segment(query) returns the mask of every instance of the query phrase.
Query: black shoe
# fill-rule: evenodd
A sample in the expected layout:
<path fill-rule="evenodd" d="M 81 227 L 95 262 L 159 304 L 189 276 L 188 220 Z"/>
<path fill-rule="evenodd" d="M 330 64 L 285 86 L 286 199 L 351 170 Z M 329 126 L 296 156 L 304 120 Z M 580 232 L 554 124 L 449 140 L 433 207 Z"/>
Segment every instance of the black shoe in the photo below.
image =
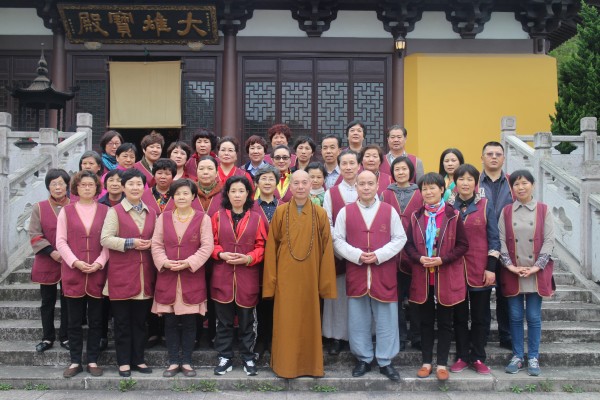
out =
<path fill-rule="evenodd" d="M 148 367 L 141 367 L 137 365 L 133 365 L 132 367 L 131 365 L 131 370 L 139 372 L 143 374 L 151 374 L 152 372 L 152 368 Z"/>
<path fill-rule="evenodd" d="M 106 338 L 101 338 L 99 344 L 99 351 L 103 351 L 107 349 L 108 343 L 108 339 Z"/>
<path fill-rule="evenodd" d="M 248 376 L 255 376 L 258 374 L 258 370 L 256 364 L 254 360 L 249 360 L 247 361 L 243 361 L 244 366 L 243 368 L 247 375 Z"/>
<path fill-rule="evenodd" d="M 227 358 L 221 357 L 219 357 L 219 364 L 218 366 L 214 368 L 214 374 L 217 375 L 223 375 L 227 373 L 232 371 L 232 364 L 233 366 L 232 360 Z"/>
<path fill-rule="evenodd" d="M 53 347 L 53 343 L 51 342 L 49 342 L 43 341 L 36 345 L 36 351 L 40 353 L 41 353 Z"/>
<path fill-rule="evenodd" d="M 356 365 L 355 366 L 352 371 L 352 376 L 355 377 L 360 377 L 371 371 L 371 366 L 369 363 L 362 361 L 357 361 Z"/>
<path fill-rule="evenodd" d="M 337 339 L 333 339 L 332 342 L 328 352 L 329 355 L 339 355 L 342 347 L 342 341 Z"/>
<path fill-rule="evenodd" d="M 512 346 L 512 341 L 510 340 L 506 340 L 504 341 L 500 341 L 499 345 L 500 347 L 505 349 L 510 350 L 512 351 L 513 347 Z"/>
<path fill-rule="evenodd" d="M 390 364 L 391 365 L 383 366 L 385 367 L 380 367 L 380 373 L 384 375 L 393 381 L 398 381 L 400 380 L 400 376 L 397 370 Z"/>
<path fill-rule="evenodd" d="M 60 344 L 61 347 L 67 350 L 71 350 L 70 349 L 69 341 L 67 340 L 63 340 L 65 341 L 61 341 Z"/>
<path fill-rule="evenodd" d="M 131 370 L 122 371 L 120 370 L 117 372 L 119 372 L 119 376 L 124 377 L 130 377 L 131 375 Z"/>
<path fill-rule="evenodd" d="M 416 342 L 412 342 L 411 345 L 412 348 L 418 350 L 422 350 L 422 346 L 420 341 Z"/>
<path fill-rule="evenodd" d="M 401 341 L 400 344 L 399 352 L 400 350 L 400 352 L 404 352 L 406 349 L 406 343 L 405 341 Z"/>

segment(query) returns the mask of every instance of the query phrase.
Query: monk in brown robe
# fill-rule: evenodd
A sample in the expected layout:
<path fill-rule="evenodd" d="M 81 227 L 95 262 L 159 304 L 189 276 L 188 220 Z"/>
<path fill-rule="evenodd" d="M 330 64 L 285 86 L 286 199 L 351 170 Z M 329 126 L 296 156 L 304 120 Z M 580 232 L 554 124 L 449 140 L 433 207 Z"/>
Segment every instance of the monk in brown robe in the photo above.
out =
<path fill-rule="evenodd" d="M 274 297 L 274 319 L 271 363 L 271 367 L 278 376 L 285 378 L 295 378 L 301 376 L 310 376 L 319 377 L 324 375 L 322 341 L 319 298 L 336 298 L 336 279 L 332 241 L 327 214 L 321 207 L 313 205 L 309 199 L 310 189 L 309 175 L 300 169 L 292 175 L 290 187 L 294 197 L 291 201 L 277 208 L 271 222 L 265 253 L 263 291 L 263 298 Z"/>

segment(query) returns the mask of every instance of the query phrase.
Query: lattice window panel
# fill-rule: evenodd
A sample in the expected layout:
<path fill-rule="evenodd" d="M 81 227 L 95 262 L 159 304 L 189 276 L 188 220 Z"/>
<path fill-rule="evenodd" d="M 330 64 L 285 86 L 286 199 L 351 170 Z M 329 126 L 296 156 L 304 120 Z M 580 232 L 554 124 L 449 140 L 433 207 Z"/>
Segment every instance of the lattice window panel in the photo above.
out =
<path fill-rule="evenodd" d="M 276 103 L 276 82 L 246 82 L 244 88 L 244 126 L 245 138 L 255 135 L 266 137 L 266 130 L 275 123 Z"/>
<path fill-rule="evenodd" d="M 14 130 L 29 131 L 37 131 L 36 122 L 36 110 L 28 108 L 25 109 L 25 113 L 24 126 L 20 126 L 20 118 L 19 101 L 13 97 L 13 116 L 12 114 L 13 128 Z M 13 81 L 13 85 L 19 87 L 27 87 L 31 84 L 31 80 L 17 80 Z M 40 110 L 39 113 L 38 127 L 40 128 L 44 127 L 45 123 L 45 110 Z"/>
<path fill-rule="evenodd" d="M 353 100 L 355 118 L 362 120 L 366 127 L 366 144 L 376 144 L 385 148 L 385 142 L 384 138 L 385 134 L 385 125 L 384 104 L 385 96 L 384 83 L 380 82 L 355 82 L 353 88 L 354 102 Z"/>
<path fill-rule="evenodd" d="M 311 135 L 312 115 L 312 83 L 308 82 L 282 82 L 281 91 L 281 112 L 282 116 L 281 120 L 290 127 L 294 135 L 291 145 L 293 145 L 294 139 L 300 136 Z"/>
<path fill-rule="evenodd" d="M 184 82 L 183 124 L 186 126 L 182 129 L 181 141 L 189 142 L 194 131 L 199 128 L 207 128 L 214 131 L 215 123 L 215 82 L 211 81 L 193 81 L 189 80 Z"/>
<path fill-rule="evenodd" d="M 323 136 L 333 134 L 342 137 L 344 128 L 348 118 L 348 84 L 344 82 L 319 82 L 317 87 L 318 95 L 318 103 L 317 120 L 318 132 L 317 143 L 321 143 Z"/>
<path fill-rule="evenodd" d="M 106 130 L 107 124 L 107 111 L 106 106 L 107 100 L 107 80 L 76 80 L 74 84 L 80 88 L 75 98 L 75 114 L 80 113 L 88 113 L 92 114 L 93 120 L 93 125 L 92 129 L 93 135 L 93 143 L 99 143 L 99 139 Z M 67 126 L 67 130 L 71 131 L 72 127 Z"/>

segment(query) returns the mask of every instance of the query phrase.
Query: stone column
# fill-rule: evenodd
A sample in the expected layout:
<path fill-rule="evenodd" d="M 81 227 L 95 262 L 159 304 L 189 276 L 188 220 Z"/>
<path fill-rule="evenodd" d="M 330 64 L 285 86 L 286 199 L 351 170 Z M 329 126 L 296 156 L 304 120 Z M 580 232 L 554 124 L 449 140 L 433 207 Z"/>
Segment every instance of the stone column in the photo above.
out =
<path fill-rule="evenodd" d="M 238 113 L 237 106 L 238 102 L 237 87 L 237 67 L 236 36 L 233 30 L 227 29 L 224 34 L 223 69 L 222 78 L 223 86 L 221 106 L 221 131 L 219 136 L 234 136 L 241 144 L 241 131 L 238 126 Z"/>
<path fill-rule="evenodd" d="M 85 145 L 85 151 L 92 150 L 92 136 L 93 118 L 92 114 L 86 113 L 77 113 L 77 132 L 87 132 L 87 137 Z"/>
<path fill-rule="evenodd" d="M 580 123 L 580 127 L 581 135 L 584 140 L 584 161 L 591 161 L 596 160 L 597 154 L 597 117 L 586 117 L 581 119 Z"/>
<path fill-rule="evenodd" d="M 590 195 L 600 193 L 600 161 L 585 161 L 582 166 L 580 178 L 581 179 L 580 198 L 580 214 L 581 218 L 579 222 L 581 227 L 580 235 L 581 245 L 581 269 L 583 274 L 589 279 L 600 276 L 600 265 L 593 265 L 593 246 L 598 244 L 592 242 L 592 225 L 596 220 L 592 213 L 592 209 L 589 203 Z M 592 272 L 593 268 L 595 271 L 594 275 Z"/>
<path fill-rule="evenodd" d="M 53 86 L 58 90 L 63 91 L 66 89 L 67 84 L 66 60 L 65 39 L 65 35 L 62 29 L 57 28 L 53 30 L 53 46 L 51 76 Z M 53 110 L 50 113 L 50 127 L 56 127 L 59 131 L 63 128 L 57 125 L 57 111 Z M 66 109 L 64 109 L 62 117 L 63 125 L 66 117 Z"/>
<path fill-rule="evenodd" d="M 0 112 L 0 214 L 3 216 L 0 220 L 0 276 L 8 269 L 8 252 L 9 218 L 6 218 L 9 212 L 10 192 L 9 181 L 8 177 L 9 173 L 8 142 L 8 137 L 11 133 L 12 117 L 10 113 Z"/>
<path fill-rule="evenodd" d="M 501 144 L 503 145 L 505 153 L 505 162 L 503 168 L 504 172 L 507 172 L 509 169 L 510 159 L 511 155 L 509 153 L 509 149 L 506 140 L 506 136 L 516 136 L 516 117 L 512 116 L 504 116 L 501 120 Z"/>
<path fill-rule="evenodd" d="M 544 173 L 541 165 L 544 160 L 551 160 L 552 146 L 552 134 L 548 132 L 539 132 L 534 135 L 534 145 L 535 153 L 534 151 L 533 169 L 532 173 L 535 179 L 534 194 L 534 198 L 539 201 L 543 201 L 543 183 Z"/>
<path fill-rule="evenodd" d="M 38 142 L 40 146 L 40 155 L 46 154 L 50 155 L 52 160 L 51 164 L 52 168 L 58 168 L 59 164 L 57 148 L 56 147 L 58 143 L 58 130 L 54 128 L 41 128 Z"/>

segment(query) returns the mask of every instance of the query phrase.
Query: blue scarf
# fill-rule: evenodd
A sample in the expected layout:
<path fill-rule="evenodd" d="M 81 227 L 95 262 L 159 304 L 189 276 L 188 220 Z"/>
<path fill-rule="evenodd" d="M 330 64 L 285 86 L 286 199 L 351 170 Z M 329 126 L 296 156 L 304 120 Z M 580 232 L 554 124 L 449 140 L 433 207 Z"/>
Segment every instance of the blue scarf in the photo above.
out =
<path fill-rule="evenodd" d="M 433 254 L 433 249 L 437 233 L 436 217 L 440 214 L 445 211 L 445 203 L 443 199 L 437 204 L 433 205 L 429 205 L 425 204 L 425 214 L 428 218 L 426 230 L 426 242 L 427 256 L 432 258 Z"/>
<path fill-rule="evenodd" d="M 102 161 L 105 167 L 109 170 L 114 170 L 117 166 L 117 164 L 116 157 L 110 155 L 106 153 L 102 153 Z"/>

